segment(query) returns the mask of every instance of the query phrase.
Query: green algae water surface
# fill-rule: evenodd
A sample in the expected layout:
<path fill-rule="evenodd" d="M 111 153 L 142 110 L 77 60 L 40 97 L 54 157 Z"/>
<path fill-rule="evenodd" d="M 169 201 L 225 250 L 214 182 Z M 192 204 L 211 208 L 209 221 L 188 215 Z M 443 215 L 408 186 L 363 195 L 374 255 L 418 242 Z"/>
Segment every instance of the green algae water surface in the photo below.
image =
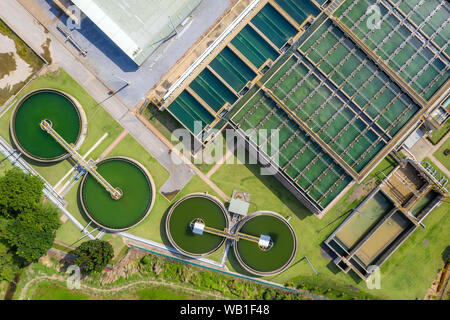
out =
<path fill-rule="evenodd" d="M 80 193 L 82 204 L 87 215 L 99 225 L 108 229 L 117 230 L 122 230 L 127 229 L 135 225 L 145 218 L 151 206 L 153 190 L 148 176 L 138 165 L 129 160 L 122 158 L 111 158 L 103 161 L 98 164 L 97 172 L 103 176 L 114 188 L 120 188 L 124 195 L 118 200 L 114 200 L 108 191 L 90 175 L 87 175 L 82 182 Z"/>
<path fill-rule="evenodd" d="M 42 90 L 33 93 L 22 101 L 16 110 L 13 121 L 13 130 L 15 137 L 21 148 L 31 156 L 40 159 L 49 160 L 56 159 L 66 154 L 65 149 L 58 144 L 49 134 L 40 128 L 40 122 L 45 119 L 50 120 L 56 132 L 69 143 L 75 144 L 80 136 L 81 128 L 81 122 L 79 114 L 75 105 L 69 98 L 60 93 L 53 91 Z"/>
<path fill-rule="evenodd" d="M 200 218 L 204 221 L 206 226 L 218 229 L 223 230 L 228 226 L 225 214 L 222 209 L 217 203 L 206 196 L 198 195 L 189 197 L 175 204 L 173 210 L 168 218 L 168 230 L 173 241 L 177 246 L 188 254 L 201 255 L 205 255 L 213 252 L 222 245 L 224 238 L 214 235 L 205 232 L 201 235 L 194 234 L 189 224 L 196 218 Z"/>
<path fill-rule="evenodd" d="M 251 216 L 246 220 L 238 232 L 258 237 L 261 235 L 269 235 L 273 242 L 273 247 L 266 251 L 260 249 L 257 243 L 241 239 L 234 245 L 243 262 L 248 268 L 257 272 L 266 273 L 276 272 L 289 264 L 293 255 L 296 250 L 296 239 L 287 222 L 280 218 L 274 215 L 264 214 Z"/>

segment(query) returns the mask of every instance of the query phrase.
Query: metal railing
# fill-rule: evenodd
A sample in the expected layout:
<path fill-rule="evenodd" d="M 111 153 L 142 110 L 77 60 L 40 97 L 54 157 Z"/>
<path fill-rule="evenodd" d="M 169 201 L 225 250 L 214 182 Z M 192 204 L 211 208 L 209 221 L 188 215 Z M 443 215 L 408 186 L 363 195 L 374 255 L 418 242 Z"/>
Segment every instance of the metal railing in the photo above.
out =
<path fill-rule="evenodd" d="M 111 195 L 113 199 L 118 200 L 124 195 L 121 190 L 117 188 L 112 187 L 107 180 L 96 171 L 95 163 L 86 160 L 68 143 L 52 128 L 52 124 L 47 120 L 42 120 L 40 124 L 41 129 L 45 131 L 53 137 L 70 155 L 73 159 L 96 179 Z"/>

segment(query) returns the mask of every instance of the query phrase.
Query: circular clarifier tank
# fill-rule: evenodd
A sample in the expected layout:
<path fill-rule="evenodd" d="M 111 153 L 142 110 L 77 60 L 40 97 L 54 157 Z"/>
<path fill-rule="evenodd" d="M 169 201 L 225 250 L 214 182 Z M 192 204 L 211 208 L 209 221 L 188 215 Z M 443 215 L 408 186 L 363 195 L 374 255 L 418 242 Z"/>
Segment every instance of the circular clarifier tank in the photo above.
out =
<path fill-rule="evenodd" d="M 40 124 L 42 120 L 46 120 L 50 122 L 54 130 L 67 142 L 73 145 L 76 150 L 80 147 L 86 135 L 87 127 L 87 123 L 86 116 L 81 106 L 74 98 L 67 94 L 57 90 L 49 89 L 41 89 L 32 92 L 25 96 L 18 104 L 14 110 L 11 119 L 10 130 L 13 141 L 17 148 L 30 159 L 40 162 L 54 162 L 62 160 L 68 155 L 65 149 L 49 134 L 45 131 L 41 129 Z"/>
<path fill-rule="evenodd" d="M 262 211 L 251 214 L 239 223 L 237 232 L 253 236 L 259 238 L 263 235 L 271 237 L 271 246 L 263 250 L 256 242 L 248 241 L 242 238 L 238 241 L 234 243 L 234 252 L 240 264 L 250 273 L 260 276 L 267 276 L 277 274 L 285 270 L 290 264 L 294 258 L 297 250 L 297 241 L 295 233 L 290 224 L 281 216 L 273 212 L 266 211 Z"/>
<path fill-rule="evenodd" d="M 170 242 L 176 249 L 185 254 L 191 256 L 207 256 L 218 250 L 225 240 L 223 237 L 205 232 L 201 235 L 193 233 L 192 226 L 192 222 L 199 219 L 203 221 L 205 226 L 223 231 L 228 228 L 229 223 L 226 209 L 218 199 L 210 195 L 195 193 L 186 196 L 177 201 L 169 210 L 166 221 L 166 233 Z"/>
<path fill-rule="evenodd" d="M 100 227 L 112 231 L 123 231 L 135 226 L 143 220 L 148 215 L 152 208 L 155 197 L 155 187 L 152 177 L 142 165 L 131 159 L 123 157 L 116 157 L 103 160 L 97 164 L 97 172 L 113 187 L 122 190 L 122 197 L 116 201 L 110 194 L 91 174 L 86 174 L 81 183 L 80 190 L 80 201 L 84 211 L 89 218 Z"/>

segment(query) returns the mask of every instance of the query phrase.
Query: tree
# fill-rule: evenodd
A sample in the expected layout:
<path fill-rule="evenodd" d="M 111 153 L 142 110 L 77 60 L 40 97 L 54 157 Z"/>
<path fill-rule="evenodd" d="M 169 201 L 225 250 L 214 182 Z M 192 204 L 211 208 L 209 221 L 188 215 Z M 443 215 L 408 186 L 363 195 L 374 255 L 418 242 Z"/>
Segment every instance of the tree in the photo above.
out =
<path fill-rule="evenodd" d="M 52 246 L 56 235 L 56 231 L 60 225 L 58 210 L 48 205 L 43 205 L 32 211 L 25 211 L 14 219 L 10 220 L 3 236 L 14 251 L 15 251 L 16 255 L 22 258 L 29 263 L 36 261 L 48 251 Z"/>
<path fill-rule="evenodd" d="M 8 252 L 8 249 L 6 245 L 1 242 L 0 243 L 0 281 L 4 280 L 9 282 L 13 280 L 15 275 L 19 270 L 19 269 L 14 263 L 12 254 Z"/>
<path fill-rule="evenodd" d="M 80 267 L 83 272 L 87 274 L 101 272 L 111 261 L 114 256 L 114 252 L 112 247 L 110 243 L 105 241 L 99 240 L 91 240 L 81 244 L 80 246 L 70 253 L 76 256 L 75 264 Z"/>
<path fill-rule="evenodd" d="M 42 196 L 43 182 L 36 176 L 32 176 L 24 173 L 16 167 L 6 172 L 4 176 L 0 178 L 0 214 L 8 218 L 14 217 L 24 211 L 29 211 L 38 208 L 42 200 Z"/>

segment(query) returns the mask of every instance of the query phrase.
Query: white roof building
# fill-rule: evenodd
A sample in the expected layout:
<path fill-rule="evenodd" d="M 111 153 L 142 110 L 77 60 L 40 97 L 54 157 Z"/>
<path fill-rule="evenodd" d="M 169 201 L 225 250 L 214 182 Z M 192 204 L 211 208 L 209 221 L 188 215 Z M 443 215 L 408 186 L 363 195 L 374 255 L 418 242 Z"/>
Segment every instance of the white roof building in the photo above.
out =
<path fill-rule="evenodd" d="M 142 65 L 147 58 L 161 44 L 164 39 L 173 33 L 173 28 L 181 24 L 199 4 L 202 0 L 178 0 L 174 1 L 160 0 L 72 0 L 73 3 L 87 16 L 120 48 L 138 65 Z"/>
<path fill-rule="evenodd" d="M 232 198 L 230 202 L 228 210 L 230 213 L 237 214 L 244 216 L 248 216 L 247 215 L 249 209 L 250 203 L 247 202 L 239 199 Z"/>

